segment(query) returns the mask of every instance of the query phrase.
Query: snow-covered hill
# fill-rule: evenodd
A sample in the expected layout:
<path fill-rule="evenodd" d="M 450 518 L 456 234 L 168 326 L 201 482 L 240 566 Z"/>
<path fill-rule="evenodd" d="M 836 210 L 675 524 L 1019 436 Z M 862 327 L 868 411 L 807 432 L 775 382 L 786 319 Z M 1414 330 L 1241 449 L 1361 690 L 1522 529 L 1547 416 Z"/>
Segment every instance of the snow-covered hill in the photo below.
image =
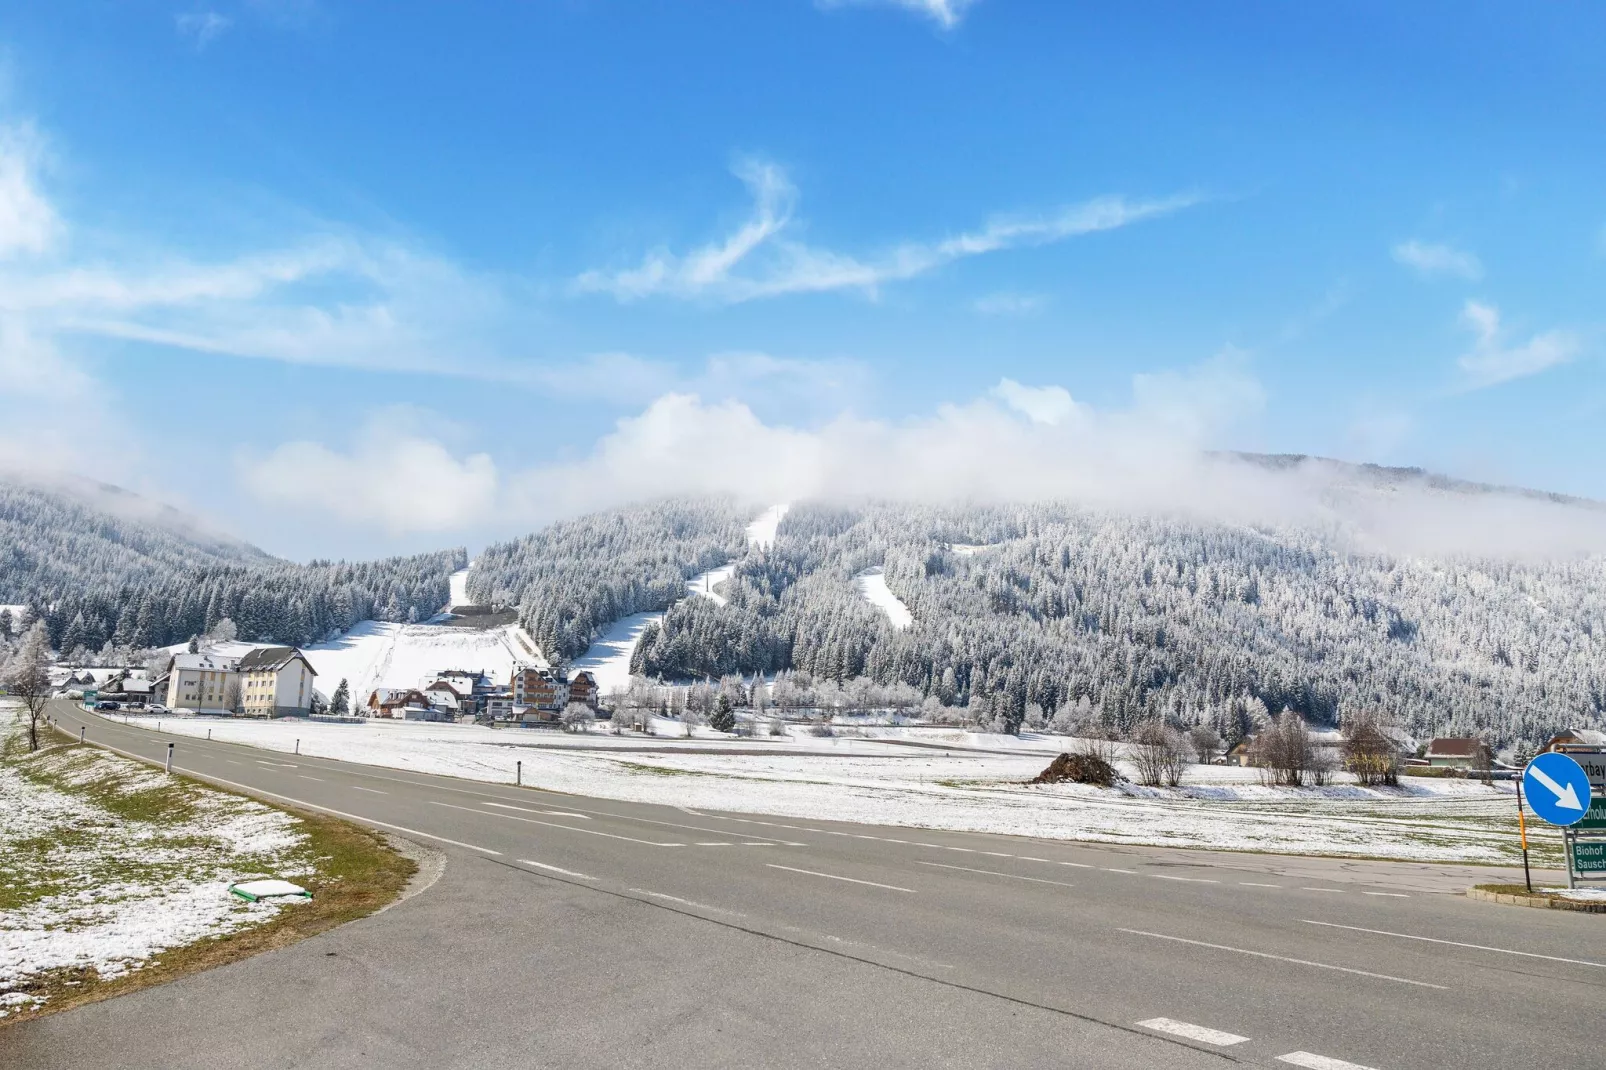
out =
<path fill-rule="evenodd" d="M 423 624 L 409 625 L 364 621 L 336 640 L 304 647 L 304 652 L 318 675 L 317 686 L 325 695 L 332 694 L 342 677 L 347 680 L 354 706 L 363 703 L 375 688 L 419 687 L 432 681 L 438 673 L 453 669 L 485 671 L 498 681 L 508 680 L 515 665 L 543 662 L 526 642 L 516 624 L 488 630 Z"/>

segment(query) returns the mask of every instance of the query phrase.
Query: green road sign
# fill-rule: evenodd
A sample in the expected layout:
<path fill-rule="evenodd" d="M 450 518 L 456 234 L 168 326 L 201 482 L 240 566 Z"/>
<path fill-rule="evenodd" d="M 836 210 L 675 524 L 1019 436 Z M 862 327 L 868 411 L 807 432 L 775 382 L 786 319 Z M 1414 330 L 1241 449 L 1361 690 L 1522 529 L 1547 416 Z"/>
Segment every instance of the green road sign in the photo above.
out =
<path fill-rule="evenodd" d="M 1590 807 L 1583 818 L 1572 827 L 1576 829 L 1606 829 L 1606 751 L 1571 751 L 1567 754 L 1581 766 L 1590 784 L 1592 799 Z"/>
<path fill-rule="evenodd" d="M 1571 843 L 1573 871 L 1578 874 L 1606 874 L 1606 840 L 1573 839 Z"/>

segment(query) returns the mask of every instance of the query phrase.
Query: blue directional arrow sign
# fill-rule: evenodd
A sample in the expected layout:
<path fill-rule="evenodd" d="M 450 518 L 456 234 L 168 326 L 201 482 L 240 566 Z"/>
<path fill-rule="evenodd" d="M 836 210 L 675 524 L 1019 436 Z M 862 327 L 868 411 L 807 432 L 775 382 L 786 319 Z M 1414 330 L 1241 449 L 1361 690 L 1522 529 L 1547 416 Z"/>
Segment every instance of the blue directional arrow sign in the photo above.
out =
<path fill-rule="evenodd" d="M 1524 791 L 1529 805 L 1540 818 L 1553 825 L 1570 826 L 1581 820 L 1589 809 L 1591 798 L 1590 784 L 1582 767 L 1565 753 L 1547 752 L 1536 757 L 1527 765 L 1523 778 Z"/>

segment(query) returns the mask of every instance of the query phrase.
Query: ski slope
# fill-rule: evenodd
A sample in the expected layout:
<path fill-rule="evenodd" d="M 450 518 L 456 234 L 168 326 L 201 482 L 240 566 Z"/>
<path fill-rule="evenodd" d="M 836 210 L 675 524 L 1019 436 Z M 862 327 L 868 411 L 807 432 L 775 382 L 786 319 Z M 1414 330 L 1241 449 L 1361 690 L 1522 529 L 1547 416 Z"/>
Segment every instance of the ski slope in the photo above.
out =
<path fill-rule="evenodd" d="M 450 587 L 449 610 L 473 605 L 469 598 L 466 587 L 470 570 L 472 566 L 472 561 L 468 567 L 453 573 L 449 578 Z"/>
<path fill-rule="evenodd" d="M 888 618 L 894 630 L 904 630 L 912 625 L 913 617 L 906 605 L 887 586 L 882 568 L 877 566 L 855 577 L 855 585 L 862 597 L 882 611 Z"/>
<path fill-rule="evenodd" d="M 340 679 L 347 679 L 354 707 L 363 704 L 375 688 L 422 687 L 446 669 L 483 670 L 499 682 L 509 681 L 514 665 L 538 662 L 534 652 L 526 648 L 515 625 L 488 630 L 364 621 L 337 639 L 307 647 L 302 650 L 317 673 L 317 688 L 327 696 L 333 693 Z"/>
<path fill-rule="evenodd" d="M 630 662 L 636 645 L 647 626 L 662 619 L 665 613 L 659 611 L 634 614 L 613 622 L 572 666 L 574 670 L 592 672 L 602 695 L 624 690 L 628 686 Z M 746 533 L 750 548 L 765 550 L 773 547 L 779 523 L 789 509 L 789 504 L 783 503 L 771 507 L 747 526 Z M 722 607 L 728 600 L 715 589 L 733 575 L 735 566 L 733 562 L 701 574 L 687 581 L 687 595 L 707 598 Z"/>

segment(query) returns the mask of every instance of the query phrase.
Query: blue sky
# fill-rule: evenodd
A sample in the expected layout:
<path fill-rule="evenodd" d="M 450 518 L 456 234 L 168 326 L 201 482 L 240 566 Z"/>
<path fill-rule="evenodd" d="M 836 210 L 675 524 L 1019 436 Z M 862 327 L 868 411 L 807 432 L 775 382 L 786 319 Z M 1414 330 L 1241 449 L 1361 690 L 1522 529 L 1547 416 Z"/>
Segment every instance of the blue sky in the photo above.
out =
<path fill-rule="evenodd" d="M 59 2 L 0 6 L 0 398 L 0 459 L 85 472 L 179 503 L 289 556 L 381 553 L 506 536 L 577 509 L 670 490 L 739 490 L 763 497 L 831 489 L 868 449 L 882 489 L 944 482 L 947 446 L 984 461 L 1093 469 L 1148 445 L 1321 453 L 1606 498 L 1606 384 L 1601 361 L 1606 250 L 1606 69 L 1598 62 L 1606 14 L 1593 4 L 1071 4 L 992 0 L 360 4 L 323 0 L 220 0 L 193 4 Z"/>

